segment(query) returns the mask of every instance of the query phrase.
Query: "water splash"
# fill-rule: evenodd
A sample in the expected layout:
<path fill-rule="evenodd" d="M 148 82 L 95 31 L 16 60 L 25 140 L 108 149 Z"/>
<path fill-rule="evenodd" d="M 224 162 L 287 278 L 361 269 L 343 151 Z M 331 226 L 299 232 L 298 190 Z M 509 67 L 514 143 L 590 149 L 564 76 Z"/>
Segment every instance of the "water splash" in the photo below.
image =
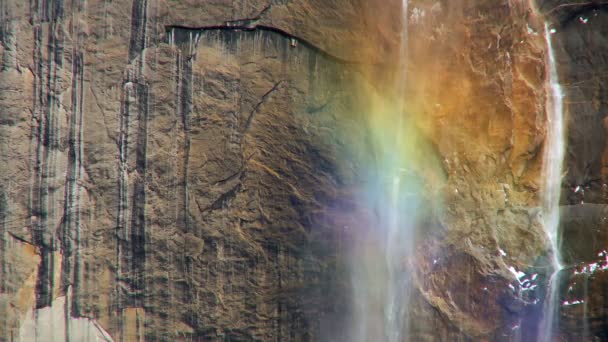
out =
<path fill-rule="evenodd" d="M 552 248 L 552 265 L 554 270 L 549 282 L 549 294 L 545 301 L 544 316 L 541 323 L 539 334 L 539 341 L 551 341 L 559 304 L 558 294 L 559 286 L 559 275 L 563 267 L 560 254 L 559 227 L 559 204 L 561 189 L 561 177 L 565 146 L 563 108 L 563 91 L 559 81 L 551 35 L 555 33 L 555 29 L 550 29 L 548 24 L 545 24 L 545 38 L 547 46 L 547 90 L 548 94 L 546 102 L 547 124 L 547 130 L 544 154 L 544 162 L 542 171 L 543 187 L 543 193 L 542 202 L 544 227 Z"/>

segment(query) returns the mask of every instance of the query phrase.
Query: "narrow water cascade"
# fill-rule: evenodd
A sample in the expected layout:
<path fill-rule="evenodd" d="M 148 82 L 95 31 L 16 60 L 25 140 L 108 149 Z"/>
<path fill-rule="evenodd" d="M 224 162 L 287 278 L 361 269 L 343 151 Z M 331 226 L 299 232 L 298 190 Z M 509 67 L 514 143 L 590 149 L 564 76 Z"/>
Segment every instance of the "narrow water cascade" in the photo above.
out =
<path fill-rule="evenodd" d="M 413 247 L 411 236 L 403 235 L 408 233 L 405 226 L 407 218 L 402 216 L 402 190 L 403 175 L 399 160 L 389 161 L 391 165 L 389 182 L 391 189 L 386 216 L 388 220 L 387 225 L 386 244 L 387 292 L 385 306 L 385 327 L 388 341 L 393 342 L 401 341 L 401 334 L 407 331 L 407 312 L 409 295 L 408 291 L 409 283 L 401 265 L 405 254 L 409 252 Z M 397 124 L 394 138 L 396 148 L 401 147 L 400 142 L 404 133 L 402 128 L 403 124 L 404 106 L 399 97 L 404 94 L 407 80 L 408 18 L 408 0 L 402 0 L 402 17 L 401 46 L 399 56 L 399 69 L 400 74 L 397 78 L 397 107 L 396 114 Z M 399 153 L 394 153 L 393 156 L 399 156 Z"/>
<path fill-rule="evenodd" d="M 564 267 L 561 260 L 560 249 L 559 224 L 560 216 L 559 210 L 562 176 L 562 167 L 565 149 L 563 99 L 564 95 L 559 80 L 552 40 L 552 35 L 556 32 L 545 23 L 545 38 L 547 46 L 546 72 L 547 76 L 547 94 L 546 98 L 547 128 L 542 175 L 543 187 L 542 204 L 544 229 L 551 245 L 553 273 L 550 278 L 548 293 L 545 299 L 544 313 L 538 337 L 542 341 L 551 341 L 554 327 L 556 323 L 559 306 L 559 274 Z"/>
<path fill-rule="evenodd" d="M 548 125 L 547 130 L 543 169 L 543 196 L 542 200 L 543 210 L 544 226 L 550 241 L 553 250 L 552 263 L 556 270 L 561 270 L 563 267 L 561 260 L 559 248 L 559 204 L 561 188 L 562 174 L 562 167 L 565 149 L 563 106 L 563 91 L 558 79 L 557 69 L 551 35 L 555 32 L 546 23 L 545 28 L 545 37 L 547 45 L 547 86 L 548 94 L 546 102 L 547 120 Z"/>
<path fill-rule="evenodd" d="M 409 302 L 411 282 L 411 275 L 406 264 L 413 252 L 416 211 L 419 201 L 419 182 L 412 168 L 412 142 L 413 128 L 407 119 L 407 109 L 404 98 L 407 86 L 408 40 L 408 0 L 402 0 L 401 5 L 401 14 L 402 24 L 397 66 L 398 74 L 395 78 L 393 85 L 394 98 L 374 108 L 369 124 L 374 142 L 374 152 L 378 158 L 369 167 L 369 184 L 363 195 L 367 207 L 372 209 L 373 216 L 361 239 L 361 247 L 357 253 L 364 251 L 366 262 L 362 270 L 357 264 L 353 265 L 353 286 L 355 290 L 354 305 L 358 308 L 352 335 L 354 339 L 365 341 L 377 339 L 393 342 L 407 340 L 409 325 Z M 358 260 L 359 255 L 354 255 L 352 260 Z"/>

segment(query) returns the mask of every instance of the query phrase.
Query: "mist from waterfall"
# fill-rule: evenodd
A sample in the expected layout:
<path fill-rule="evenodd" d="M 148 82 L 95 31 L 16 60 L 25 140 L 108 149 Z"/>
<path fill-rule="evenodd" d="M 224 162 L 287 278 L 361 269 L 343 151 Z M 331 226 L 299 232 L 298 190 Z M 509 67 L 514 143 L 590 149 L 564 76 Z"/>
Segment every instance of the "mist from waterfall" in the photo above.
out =
<path fill-rule="evenodd" d="M 559 306 L 558 292 L 559 288 L 559 272 L 564 268 L 561 262 L 560 249 L 559 224 L 559 205 L 561 189 L 561 178 L 565 147 L 563 104 L 563 91 L 559 81 L 554 51 L 552 43 L 552 34 L 556 32 L 545 23 L 545 38 L 547 46 L 547 94 L 546 98 L 547 130 L 544 151 L 544 162 L 542 172 L 542 188 L 543 192 L 542 201 L 544 228 L 551 244 L 553 273 L 549 282 L 549 292 L 545 299 L 544 313 L 539 332 L 539 341 L 551 341 L 554 327 L 556 323 Z"/>
<path fill-rule="evenodd" d="M 401 216 L 405 213 L 402 201 L 406 200 L 402 193 L 402 184 L 404 176 L 405 166 L 399 167 L 400 161 L 391 160 L 392 170 L 390 169 L 392 180 L 389 206 L 386 215 L 388 221 L 386 243 L 387 290 L 387 296 L 385 305 L 386 331 L 388 342 L 397 342 L 401 340 L 401 334 L 407 330 L 407 313 L 409 305 L 409 290 L 410 282 L 408 275 L 404 273 L 402 265 L 407 253 L 413 249 L 413 238 L 411 233 L 412 227 L 407 226 L 408 222 L 404 222 L 408 217 Z M 399 59 L 399 69 L 400 74 L 397 78 L 397 111 L 398 123 L 396 127 L 395 146 L 400 148 L 400 142 L 404 133 L 402 129 L 405 109 L 399 95 L 404 94 L 407 80 L 408 18 L 408 0 L 402 0 L 402 26 Z"/>
<path fill-rule="evenodd" d="M 377 105 L 370 115 L 369 127 L 372 138 L 375 158 L 368 168 L 368 176 L 369 182 L 363 192 L 363 201 L 372 214 L 352 257 L 352 280 L 354 295 L 354 316 L 351 334 L 352 339 L 358 341 L 369 341 L 373 340 L 395 342 L 405 340 L 408 333 L 410 284 L 411 276 L 407 268 L 407 261 L 411 256 L 414 246 L 414 228 L 422 183 L 411 167 L 411 151 L 415 148 L 411 140 L 414 132 L 405 115 L 406 109 L 403 98 L 406 90 L 407 80 L 406 74 L 408 35 L 408 0 L 403 0 L 402 5 L 402 27 L 400 41 L 398 75 L 394 83 L 395 98 Z"/>

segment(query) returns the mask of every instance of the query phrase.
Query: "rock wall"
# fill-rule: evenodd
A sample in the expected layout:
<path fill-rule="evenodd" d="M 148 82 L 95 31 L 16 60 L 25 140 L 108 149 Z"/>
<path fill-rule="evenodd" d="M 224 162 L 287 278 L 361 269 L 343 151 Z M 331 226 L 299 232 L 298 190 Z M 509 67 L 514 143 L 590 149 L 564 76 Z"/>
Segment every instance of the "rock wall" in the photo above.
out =
<path fill-rule="evenodd" d="M 198 1 L 146 0 L 30 1 L 0 0 L 0 219 L 2 223 L 0 290 L 0 340 L 44 340 L 49 336 L 36 318 L 54 312 L 71 317 L 60 331 L 77 337 L 97 327 L 98 339 L 110 336 L 115 340 L 278 341 L 341 340 L 348 324 L 351 296 L 348 223 L 364 221 L 354 194 L 362 185 L 370 151 L 367 120 L 374 103 L 389 95 L 399 65 L 396 60 L 401 29 L 400 2 L 341 0 Z M 411 1 L 409 6 L 408 85 L 403 98 L 409 113 L 433 158 L 440 161 L 441 176 L 427 188 L 431 209 L 420 223 L 416 259 L 408 262 L 415 280 L 412 304 L 412 340 L 496 340 L 533 335 L 542 296 L 542 268 L 547 251 L 538 210 L 539 182 L 545 126 L 545 74 L 542 18 L 521 1 Z M 603 129 L 601 76 L 579 94 L 596 105 L 580 111 L 585 119 L 574 119 L 575 101 L 570 104 L 571 129 L 568 186 L 591 186 L 584 195 L 602 199 L 604 169 Z M 582 48 L 577 37 L 561 45 L 574 57 Z M 562 64 L 586 70 L 592 66 L 561 60 Z M 565 197 L 570 205 L 579 200 L 574 189 Z M 530 289 L 530 278 L 539 272 L 539 286 Z M 599 28 L 586 38 L 602 40 Z M 515 274 L 526 272 L 528 285 Z"/>
<path fill-rule="evenodd" d="M 608 274 L 608 261 L 605 250 L 608 245 L 606 213 L 607 194 L 606 173 L 606 117 L 608 101 L 606 94 L 606 80 L 605 76 L 607 48 L 606 42 L 608 7 L 601 2 L 571 1 L 567 5 L 552 1 L 543 1 L 539 9 L 548 15 L 554 25 L 561 82 L 565 86 L 568 121 L 568 151 L 565 162 L 565 174 L 562 193 L 562 251 L 567 267 L 562 273 L 560 301 L 566 305 L 562 306 L 560 331 L 566 340 L 603 340 L 607 338 L 607 304 L 605 298 L 605 291 Z"/>
<path fill-rule="evenodd" d="M 430 305 L 439 315 L 432 313 L 422 314 L 421 321 L 445 322 L 443 340 L 502 340 L 529 333 L 521 318 L 538 309 L 535 304 L 542 295 L 523 278 L 517 280 L 514 271 L 522 272 L 529 281 L 537 272 L 533 269 L 546 249 L 546 238 L 539 213 L 540 175 L 545 127 L 545 52 L 542 23 L 527 4 L 511 1 L 489 2 L 450 2 L 439 5 L 420 2 L 417 23 L 413 23 L 411 69 L 413 78 L 411 96 L 419 124 L 436 146 L 447 180 L 440 190 L 444 203 L 437 217 L 441 232 L 420 243 L 415 268 L 416 287 L 425 303 L 419 306 Z M 412 340 L 435 340 L 441 323 L 425 324 L 411 324 L 424 327 Z"/>
<path fill-rule="evenodd" d="M 66 324 L 78 325 L 76 318 L 91 318 L 116 340 L 315 340 L 321 335 L 320 314 L 332 311 L 332 283 L 336 281 L 334 232 L 320 219 L 342 183 L 353 182 L 352 167 L 342 167 L 335 157 L 350 143 L 333 133 L 348 122 L 337 121 L 337 113 L 354 112 L 361 108 L 351 89 L 363 79 L 353 71 L 363 55 L 357 47 L 359 27 L 348 24 L 365 9 L 348 3 L 193 1 L 104 1 L 71 2 L 41 1 L 2 1 L 0 100 L 2 251 L 0 334 L 2 340 L 47 340 L 43 321 L 48 306 L 66 306 L 53 311 L 75 317 Z M 384 39 L 380 31 L 375 32 L 379 45 Z"/>

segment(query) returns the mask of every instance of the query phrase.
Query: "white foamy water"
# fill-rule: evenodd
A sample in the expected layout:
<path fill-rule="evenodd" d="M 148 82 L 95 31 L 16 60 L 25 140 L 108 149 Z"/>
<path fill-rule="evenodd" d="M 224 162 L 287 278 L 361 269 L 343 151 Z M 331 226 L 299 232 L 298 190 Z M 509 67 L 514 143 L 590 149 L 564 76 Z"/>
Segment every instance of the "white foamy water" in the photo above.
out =
<path fill-rule="evenodd" d="M 547 130 L 544 154 L 544 161 L 542 173 L 543 179 L 543 195 L 542 200 L 543 210 L 544 226 L 551 243 L 553 250 L 553 264 L 557 270 L 563 268 L 561 262 L 559 252 L 559 234 L 558 230 L 559 222 L 559 204 L 561 189 L 561 178 L 565 147 L 563 105 L 563 91 L 558 79 L 557 69 L 554 52 L 552 44 L 551 31 L 547 25 L 545 25 L 545 37 L 547 45 L 547 64 L 548 84 L 547 86 L 548 94 L 546 102 L 547 120 Z"/>
<path fill-rule="evenodd" d="M 549 283 L 549 293 L 545 300 L 544 313 L 539 332 L 539 341 L 551 341 L 556 318 L 556 312 L 559 307 L 558 293 L 559 281 L 559 271 L 563 269 L 560 253 L 559 220 L 559 204 L 561 189 L 561 178 L 565 147 L 563 101 L 564 94 L 560 84 L 552 41 L 552 35 L 556 32 L 545 23 L 545 38 L 547 46 L 547 97 L 546 101 L 547 129 L 544 153 L 544 162 L 542 172 L 543 190 L 542 203 L 544 228 L 549 239 L 553 253 L 552 262 L 554 270 Z"/>

